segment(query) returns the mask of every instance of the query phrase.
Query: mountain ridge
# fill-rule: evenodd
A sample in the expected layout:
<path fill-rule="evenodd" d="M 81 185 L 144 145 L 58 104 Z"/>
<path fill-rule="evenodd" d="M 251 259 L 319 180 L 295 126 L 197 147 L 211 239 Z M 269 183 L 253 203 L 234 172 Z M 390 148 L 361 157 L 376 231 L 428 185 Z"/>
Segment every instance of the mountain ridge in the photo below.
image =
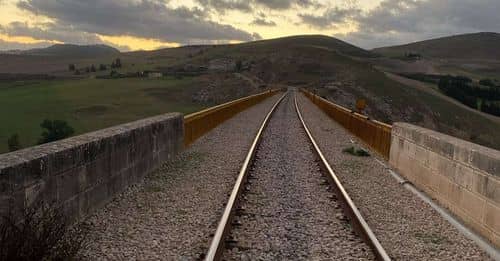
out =
<path fill-rule="evenodd" d="M 96 57 L 110 55 L 117 55 L 121 53 L 119 50 L 110 46 L 102 44 L 88 45 L 64 44 L 57 44 L 44 48 L 38 48 L 21 51 L 20 54 L 28 55 L 49 56 L 55 56 L 62 57 L 60 56 L 75 57 Z"/>
<path fill-rule="evenodd" d="M 376 48 L 372 50 L 372 51 L 381 55 L 392 57 L 403 56 L 408 53 L 417 53 L 427 58 L 462 59 L 474 59 L 499 60 L 500 58 L 500 34 L 495 32 L 479 32 L 477 33 L 461 34 L 419 41 L 406 44 Z"/>

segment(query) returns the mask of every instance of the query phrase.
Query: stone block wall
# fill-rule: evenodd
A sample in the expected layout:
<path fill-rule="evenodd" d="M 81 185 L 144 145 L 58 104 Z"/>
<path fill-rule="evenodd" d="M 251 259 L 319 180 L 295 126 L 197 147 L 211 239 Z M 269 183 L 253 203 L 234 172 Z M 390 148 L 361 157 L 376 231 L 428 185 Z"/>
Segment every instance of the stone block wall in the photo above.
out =
<path fill-rule="evenodd" d="M 467 225 L 500 248 L 500 151 L 491 149 L 430 130 L 405 123 L 397 123 L 393 125 L 390 155 L 390 164 L 402 175 L 417 187 L 425 192 L 447 208 Z"/>
<path fill-rule="evenodd" d="M 61 205 L 68 216 L 73 219 L 84 217 L 104 204 L 114 195 L 122 191 L 128 186 L 139 181 L 148 173 L 183 149 L 183 116 L 178 113 L 170 113 L 137 121 L 58 141 L 11 153 L 0 155 L 0 212 L 6 212 L 10 207 L 13 211 L 18 211 L 39 201 Z"/>

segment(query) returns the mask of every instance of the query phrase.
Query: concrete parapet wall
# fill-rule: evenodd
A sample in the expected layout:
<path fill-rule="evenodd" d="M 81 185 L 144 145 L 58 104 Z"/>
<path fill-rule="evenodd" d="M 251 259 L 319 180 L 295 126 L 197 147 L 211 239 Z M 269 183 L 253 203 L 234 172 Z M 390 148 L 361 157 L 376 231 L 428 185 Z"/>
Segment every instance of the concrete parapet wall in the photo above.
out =
<path fill-rule="evenodd" d="M 42 201 L 46 203 L 55 203 L 61 205 L 68 216 L 73 219 L 83 217 L 95 210 L 128 186 L 142 179 L 145 175 L 183 149 L 183 116 L 178 113 L 170 113 L 133 122 L 51 143 L 46 144 L 6 154 L 0 155 L 0 208 L 3 213 L 9 208 L 16 210 L 20 210 L 38 201 Z"/>
<path fill-rule="evenodd" d="M 390 155 L 390 163 L 398 172 L 448 209 L 474 230 L 488 239 L 496 246 L 500 248 L 500 151 L 494 150 L 430 130 L 405 123 L 397 123 L 393 125 Z"/>

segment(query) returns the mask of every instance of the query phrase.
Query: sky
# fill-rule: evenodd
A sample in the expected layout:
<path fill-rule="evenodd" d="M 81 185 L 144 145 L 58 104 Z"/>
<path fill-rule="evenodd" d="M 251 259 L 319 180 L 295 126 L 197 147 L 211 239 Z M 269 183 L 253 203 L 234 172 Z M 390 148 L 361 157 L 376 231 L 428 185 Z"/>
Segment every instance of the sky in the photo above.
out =
<path fill-rule="evenodd" d="M 480 32 L 484 31 L 493 32 L 500 30 L 500 0 L 0 0 L 0 50 L 23 49 L 44 47 L 59 43 L 86 44 L 107 44 L 123 51 L 136 50 L 148 50 L 194 44 L 207 44 L 234 43 L 305 34 L 320 34 L 335 37 L 367 49 L 384 46 L 400 44 L 456 34 Z"/>

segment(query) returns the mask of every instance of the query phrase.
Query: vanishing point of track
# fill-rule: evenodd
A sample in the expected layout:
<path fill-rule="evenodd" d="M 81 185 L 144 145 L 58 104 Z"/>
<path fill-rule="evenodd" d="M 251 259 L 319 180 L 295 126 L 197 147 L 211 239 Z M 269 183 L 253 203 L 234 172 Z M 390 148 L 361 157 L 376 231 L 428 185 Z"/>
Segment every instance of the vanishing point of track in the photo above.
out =
<path fill-rule="evenodd" d="M 337 206 L 341 207 L 343 213 L 337 215 L 345 216 L 345 220 L 349 221 L 350 225 L 348 229 L 343 228 L 338 231 L 339 238 L 346 238 L 337 240 L 344 240 L 364 242 L 371 250 L 372 256 L 378 260 L 391 260 L 379 242 L 336 176 L 307 127 L 301 114 L 299 106 L 294 96 L 292 105 L 295 109 L 296 118 L 292 120 L 296 121 L 298 118 L 302 127 L 301 133 L 308 138 L 301 137 L 301 139 L 307 140 L 314 156 L 309 155 L 306 151 L 310 149 L 306 147 L 296 147 L 295 150 L 302 150 L 308 160 L 302 164 L 317 165 L 309 168 L 317 170 L 310 173 L 306 170 L 302 169 L 297 173 L 301 173 L 302 177 L 294 180 L 284 170 L 284 175 L 278 175 L 274 173 L 267 174 L 267 179 L 281 178 L 282 180 L 276 182 L 274 186 L 278 186 L 278 190 L 282 190 L 281 194 L 275 195 L 276 199 L 278 205 L 282 203 L 279 199 L 279 195 L 286 195 L 284 200 L 287 205 L 288 201 L 299 201 L 292 196 L 288 196 L 288 190 L 293 194 L 294 192 L 301 193 L 305 193 L 302 188 L 296 189 L 294 184 L 290 185 L 289 183 L 313 183 L 303 178 L 320 179 L 317 177 L 312 177 L 313 172 L 320 172 L 327 181 L 328 187 L 328 193 L 333 194 L 326 199 L 320 199 L 330 203 L 335 207 L 330 208 L 335 211 Z M 261 144 L 262 138 L 265 131 L 269 131 L 267 127 L 281 103 L 285 100 L 286 105 L 282 105 L 280 115 L 286 115 L 290 108 L 283 109 L 283 107 L 292 103 L 290 96 L 295 95 L 296 91 L 288 91 L 276 102 L 265 118 L 254 139 L 240 171 L 225 209 L 216 231 L 214 235 L 209 249 L 204 260 L 214 260 L 227 259 L 225 252 L 229 245 L 235 242 L 230 236 L 233 224 L 238 226 L 242 225 L 234 222 L 238 211 L 244 210 L 243 204 L 251 204 L 251 200 L 241 199 L 245 192 L 257 186 L 273 186 L 272 181 L 265 180 L 251 186 L 247 185 L 250 174 L 257 166 L 260 161 L 265 161 L 265 159 L 255 159 L 259 148 L 268 144 Z M 304 213 L 299 210 L 295 215 L 296 208 L 309 207 L 306 205 L 300 205 L 300 203 L 292 202 L 288 208 L 294 208 L 288 214 L 295 218 L 297 216 L 297 220 L 291 221 L 283 220 L 283 223 L 292 223 L 290 227 L 284 224 L 286 230 L 293 230 L 297 227 L 314 227 L 316 223 L 337 224 L 329 219 L 335 219 L 335 213 L 325 213 L 320 210 L 328 209 L 328 207 L 319 206 L 319 212 L 314 209 L 309 209 Z M 292 240 L 307 241 L 298 244 L 332 244 L 332 242 L 316 242 L 323 240 L 314 238 L 315 232 L 311 233 L 307 233 L 296 235 L 289 235 L 292 237 L 299 237 Z M 292 222 L 297 222 L 301 218 L 309 218 L 313 212 L 317 215 L 321 213 L 320 221 L 314 220 L 299 224 L 294 224 Z M 304 190 L 312 189 L 312 194 L 319 189 L 312 184 Z M 264 194 L 269 193 L 266 188 L 262 188 L 257 194 Z M 305 201 L 308 204 L 312 204 L 318 200 L 313 198 Z M 355 247 L 359 247 L 359 243 L 350 243 L 344 245 L 348 246 L 351 244 Z M 343 232 L 345 234 L 349 231 L 353 230 L 349 236 L 342 237 Z M 289 186 L 289 187 L 281 189 L 281 181 L 288 184 L 283 184 L 283 186 Z M 300 247 L 294 246 L 288 246 L 288 248 L 297 248 L 299 252 Z M 261 240 L 259 236 L 255 236 L 254 240 Z M 260 201 L 258 195 L 253 201 Z M 278 126 L 280 127 L 287 131 L 286 126 Z M 275 150 L 276 146 L 267 149 Z M 300 163 L 294 163 L 290 160 L 290 165 Z M 337 237 L 335 230 L 333 236 Z M 317 227 L 311 230 L 317 231 Z M 271 155 L 277 153 L 267 153 Z M 356 240 L 351 237 L 359 238 Z M 248 258 L 252 259 L 252 255 Z M 288 211 L 285 208 L 284 212 Z M 286 143 L 288 141 L 281 141 Z"/>

